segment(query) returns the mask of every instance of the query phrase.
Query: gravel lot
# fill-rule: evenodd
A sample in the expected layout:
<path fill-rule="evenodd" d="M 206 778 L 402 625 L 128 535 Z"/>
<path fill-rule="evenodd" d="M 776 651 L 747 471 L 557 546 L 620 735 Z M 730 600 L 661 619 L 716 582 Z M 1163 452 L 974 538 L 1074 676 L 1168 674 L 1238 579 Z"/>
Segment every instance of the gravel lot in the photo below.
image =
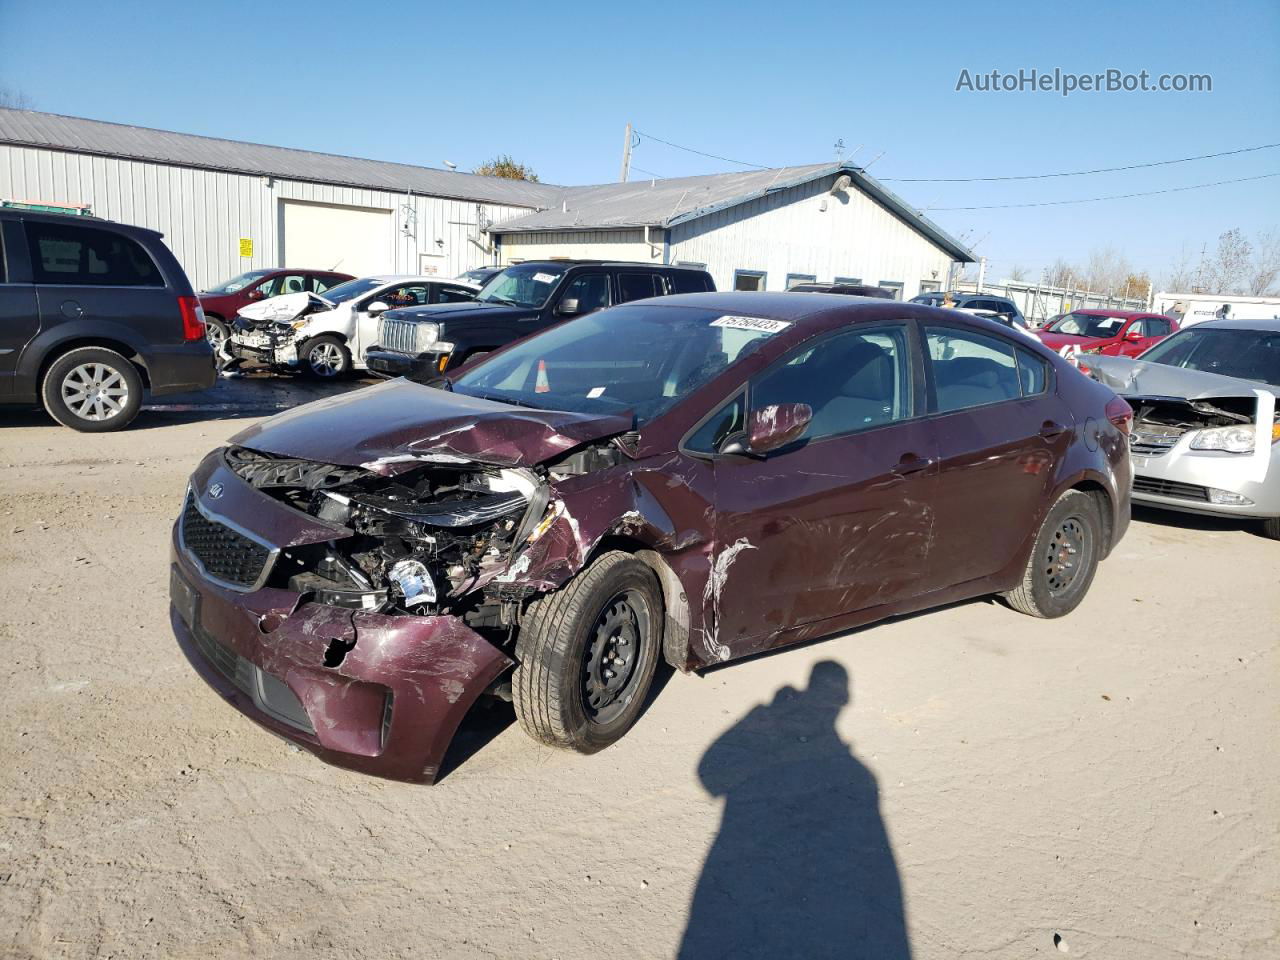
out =
<path fill-rule="evenodd" d="M 451 772 L 433 789 L 382 782 L 325 766 L 244 720 L 197 679 L 170 637 L 167 604 L 167 536 L 189 473 L 201 455 L 261 414 L 307 394 L 294 384 L 253 379 L 226 383 L 195 407 L 145 412 L 127 433 L 80 436 L 33 412 L 0 413 L 0 952 L 15 957 L 636 957 L 964 957 L 1276 958 L 1278 923 L 1280 545 L 1223 523 L 1142 512 L 1074 616 L 1038 623 L 988 601 L 963 604 L 692 677 L 673 676 L 635 729 L 620 744 L 590 759 L 534 746 L 499 708 L 471 723 Z"/>

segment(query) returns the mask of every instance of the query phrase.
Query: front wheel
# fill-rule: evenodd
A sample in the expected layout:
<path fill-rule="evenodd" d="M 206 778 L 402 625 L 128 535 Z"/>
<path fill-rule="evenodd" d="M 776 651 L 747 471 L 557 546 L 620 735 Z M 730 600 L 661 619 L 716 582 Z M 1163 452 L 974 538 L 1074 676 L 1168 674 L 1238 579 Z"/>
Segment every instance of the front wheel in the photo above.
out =
<path fill-rule="evenodd" d="M 1262 524 L 1262 530 L 1265 536 L 1276 540 L 1280 540 L 1280 517 L 1272 517 L 1264 520 Z"/>
<path fill-rule="evenodd" d="M 1067 490 L 1049 511 L 1038 533 L 1020 585 L 1002 596 L 1015 610 L 1041 619 L 1061 617 L 1075 609 L 1083 599 L 1094 577 L 1102 548 L 1101 537 L 1102 525 L 1096 498 L 1080 490 Z"/>
<path fill-rule="evenodd" d="M 339 338 L 328 335 L 321 335 L 306 341 L 299 350 L 298 357 L 300 368 L 308 375 L 318 379 L 337 379 L 348 375 L 352 369 L 352 359 L 349 349 Z"/>
<path fill-rule="evenodd" d="M 517 641 L 512 687 L 515 710 L 525 732 L 536 741 L 585 753 L 595 753 L 621 738 L 638 718 L 650 687 L 662 641 L 663 607 L 659 584 L 648 566 L 622 551 L 605 552 L 561 589 L 538 599 L 529 605 Z"/>
<path fill-rule="evenodd" d="M 219 317 L 206 316 L 206 337 L 214 351 L 215 357 L 220 364 L 229 358 L 224 352 L 230 336 L 230 327 Z"/>
<path fill-rule="evenodd" d="M 129 360 L 115 351 L 98 347 L 72 349 L 54 361 L 45 375 L 41 390 L 43 403 L 48 413 L 62 424 L 80 432 L 106 432 L 124 428 L 135 418 L 141 406 L 143 389 L 141 376 Z"/>

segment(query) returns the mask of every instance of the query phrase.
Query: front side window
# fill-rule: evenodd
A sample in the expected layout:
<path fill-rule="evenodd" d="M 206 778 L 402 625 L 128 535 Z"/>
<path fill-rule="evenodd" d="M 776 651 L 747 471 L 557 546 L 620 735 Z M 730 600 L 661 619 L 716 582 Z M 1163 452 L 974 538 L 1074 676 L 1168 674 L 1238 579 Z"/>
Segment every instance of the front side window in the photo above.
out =
<path fill-rule="evenodd" d="M 661 291 L 657 284 L 657 277 L 652 274 L 630 273 L 618 273 L 619 303 L 627 302 L 661 295 Z"/>
<path fill-rule="evenodd" d="M 1023 393 L 1013 344 L 1005 340 L 955 328 L 926 326 L 924 330 L 938 412 L 947 412 L 1019 398 Z"/>
<path fill-rule="evenodd" d="M 712 414 L 687 440 L 685 448 L 691 451 L 710 454 L 718 452 L 721 445 L 727 437 L 744 429 L 746 424 L 745 411 L 745 394 L 740 392 Z"/>
<path fill-rule="evenodd" d="M 722 311 L 699 307 L 667 306 L 656 303 L 625 305 L 572 319 L 517 343 L 460 375 L 452 384 L 455 392 L 538 408 L 595 413 L 630 413 L 640 427 L 754 351 L 778 331 L 746 328 L 726 322 Z"/>
<path fill-rule="evenodd" d="M 141 245 L 132 239 L 111 231 L 77 225 L 39 223 L 27 221 L 24 225 L 33 260 L 34 279 L 38 283 L 68 285 L 134 286 L 164 287 L 164 280 L 151 257 Z"/>
<path fill-rule="evenodd" d="M 561 302 L 569 300 L 577 300 L 576 314 L 587 313 L 609 306 L 609 280 L 607 274 L 598 273 L 576 275 L 566 286 Z"/>
<path fill-rule="evenodd" d="M 1154 337 L 1168 335 L 1171 331 L 1171 326 L 1168 320 L 1156 318 L 1147 318 L 1146 322 L 1148 335 Z"/>
<path fill-rule="evenodd" d="M 386 289 L 377 294 L 370 302 L 380 301 L 387 304 L 390 309 L 428 305 L 429 301 L 429 284 L 421 283 L 400 285 Z"/>
<path fill-rule="evenodd" d="M 912 397 L 908 343 L 905 327 L 895 326 L 846 332 L 801 349 L 761 376 L 750 388 L 750 406 L 755 411 L 772 404 L 801 403 L 809 405 L 814 415 L 804 436 L 811 440 L 878 427 L 911 416 Z"/>
<path fill-rule="evenodd" d="M 1280 333 L 1262 330 L 1228 329 L 1195 326 L 1168 337 L 1140 355 L 1141 360 L 1280 386 Z"/>

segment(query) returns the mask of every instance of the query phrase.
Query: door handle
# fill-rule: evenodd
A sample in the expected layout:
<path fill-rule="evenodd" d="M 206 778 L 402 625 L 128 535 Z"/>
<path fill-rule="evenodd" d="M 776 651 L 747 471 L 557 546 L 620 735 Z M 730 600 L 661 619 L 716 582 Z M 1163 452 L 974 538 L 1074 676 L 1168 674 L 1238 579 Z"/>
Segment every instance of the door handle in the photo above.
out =
<path fill-rule="evenodd" d="M 1052 440 L 1057 438 L 1068 431 L 1068 427 L 1051 420 L 1045 420 L 1037 434 L 1047 440 Z"/>
<path fill-rule="evenodd" d="M 922 457 L 912 454 L 905 454 L 891 472 L 900 476 L 905 476 L 927 470 L 935 464 L 936 460 L 932 458 Z"/>

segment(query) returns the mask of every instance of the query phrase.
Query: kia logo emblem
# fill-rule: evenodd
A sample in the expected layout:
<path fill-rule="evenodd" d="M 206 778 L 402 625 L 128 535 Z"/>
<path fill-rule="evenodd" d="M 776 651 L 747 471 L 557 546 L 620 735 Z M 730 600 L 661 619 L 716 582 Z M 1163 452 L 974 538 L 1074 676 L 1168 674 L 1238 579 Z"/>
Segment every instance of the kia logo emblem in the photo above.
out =
<path fill-rule="evenodd" d="M 214 482 L 208 489 L 208 493 L 211 499 L 219 499 L 223 495 L 224 489 L 223 485 L 218 482 Z"/>

